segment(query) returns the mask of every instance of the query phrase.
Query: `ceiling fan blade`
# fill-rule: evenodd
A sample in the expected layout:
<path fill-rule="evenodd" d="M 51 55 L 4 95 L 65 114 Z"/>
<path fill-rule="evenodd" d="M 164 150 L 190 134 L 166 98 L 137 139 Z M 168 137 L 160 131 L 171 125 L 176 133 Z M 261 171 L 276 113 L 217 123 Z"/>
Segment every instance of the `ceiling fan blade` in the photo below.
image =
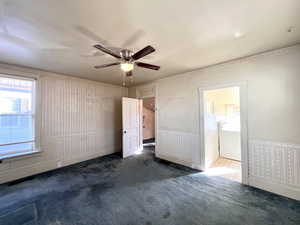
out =
<path fill-rule="evenodd" d="M 150 64 L 140 62 L 136 62 L 136 64 L 137 66 L 149 69 L 155 70 L 159 70 L 160 68 L 160 66 L 158 66 Z"/>
<path fill-rule="evenodd" d="M 119 65 L 120 63 L 121 62 L 117 62 L 113 63 L 106 64 L 95 66 L 96 69 L 108 67 L 116 65 Z"/>
<path fill-rule="evenodd" d="M 129 77 L 131 77 L 133 75 L 132 71 L 128 71 L 127 73 L 126 71 L 126 76 Z"/>
<path fill-rule="evenodd" d="M 135 53 L 132 57 L 132 59 L 137 60 L 155 51 L 155 50 L 152 46 L 148 46 L 144 48 L 143 49 Z"/>
<path fill-rule="evenodd" d="M 114 52 L 106 48 L 99 44 L 95 45 L 94 46 L 94 47 L 101 51 L 106 53 L 116 58 L 121 59 L 121 56 Z"/>

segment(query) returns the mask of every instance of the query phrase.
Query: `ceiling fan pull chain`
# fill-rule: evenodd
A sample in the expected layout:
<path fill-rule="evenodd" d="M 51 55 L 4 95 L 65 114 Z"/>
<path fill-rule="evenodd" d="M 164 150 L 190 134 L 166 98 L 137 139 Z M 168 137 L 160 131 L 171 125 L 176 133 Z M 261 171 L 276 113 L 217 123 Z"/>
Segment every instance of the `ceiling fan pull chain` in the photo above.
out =
<path fill-rule="evenodd" d="M 122 73 L 123 81 L 122 85 L 125 87 L 126 85 L 126 81 L 125 83 L 126 76 L 125 72 Z"/>

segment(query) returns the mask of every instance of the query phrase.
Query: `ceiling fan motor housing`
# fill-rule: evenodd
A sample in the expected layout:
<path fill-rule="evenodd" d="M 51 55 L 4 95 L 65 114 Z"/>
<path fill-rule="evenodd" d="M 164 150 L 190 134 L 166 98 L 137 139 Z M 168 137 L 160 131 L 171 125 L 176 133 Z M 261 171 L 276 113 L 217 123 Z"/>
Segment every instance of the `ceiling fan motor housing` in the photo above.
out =
<path fill-rule="evenodd" d="M 126 61 L 130 61 L 133 54 L 133 52 L 127 49 L 124 49 L 120 51 L 120 56 Z"/>

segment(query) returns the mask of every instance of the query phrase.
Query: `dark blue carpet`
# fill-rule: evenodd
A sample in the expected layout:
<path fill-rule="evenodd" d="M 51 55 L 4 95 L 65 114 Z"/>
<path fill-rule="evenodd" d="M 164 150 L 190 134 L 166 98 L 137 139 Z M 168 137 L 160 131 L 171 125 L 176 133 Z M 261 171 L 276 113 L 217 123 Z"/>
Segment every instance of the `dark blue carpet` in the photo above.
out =
<path fill-rule="evenodd" d="M 166 225 L 270 225 L 300 225 L 300 203 L 296 201 L 250 187 L 246 187 L 238 183 L 215 177 L 208 177 L 194 170 L 163 161 L 155 159 L 150 151 L 124 160 L 117 154 L 99 158 L 64 168 L 38 175 L 30 178 L 6 184 L 0 186 L 0 225 Z"/>

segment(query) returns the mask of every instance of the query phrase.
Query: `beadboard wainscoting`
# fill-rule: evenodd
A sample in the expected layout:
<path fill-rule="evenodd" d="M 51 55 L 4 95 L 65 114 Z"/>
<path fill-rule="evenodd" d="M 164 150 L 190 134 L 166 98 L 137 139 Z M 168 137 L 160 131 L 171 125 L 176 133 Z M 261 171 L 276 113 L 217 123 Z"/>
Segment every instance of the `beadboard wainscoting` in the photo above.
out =
<path fill-rule="evenodd" d="M 295 199 L 300 200 L 300 145 L 257 140 L 249 140 L 249 184 L 253 186 L 273 192 L 290 197 Z"/>
<path fill-rule="evenodd" d="M 7 74 L 13 74 L 23 76 L 30 76 L 30 74 L 37 74 L 37 111 L 36 142 L 39 153 L 33 155 L 4 160 L 0 165 L 0 183 L 6 182 L 68 165 L 101 156 L 113 153 L 121 150 L 122 125 L 121 110 L 121 98 L 127 95 L 127 88 L 76 78 L 36 70 L 26 69 L 19 67 L 5 66 L 5 70 L 0 66 L 0 72 Z"/>
<path fill-rule="evenodd" d="M 199 149 L 199 135 L 197 134 L 189 133 L 185 132 L 171 131 L 159 129 L 156 142 L 156 156 L 160 158 L 182 164 L 190 167 L 199 169 L 200 165 L 199 166 L 200 151 L 196 152 L 195 149 Z"/>
<path fill-rule="evenodd" d="M 42 118 L 41 137 L 42 143 L 52 142 L 51 146 L 59 145 L 59 148 L 54 148 L 63 153 L 61 158 L 62 166 L 77 162 L 96 155 L 103 155 L 111 153 L 117 149 L 121 149 L 121 99 L 122 93 L 117 91 L 118 87 L 114 90 L 110 87 L 100 86 L 95 83 L 84 82 L 76 80 L 61 79 L 59 80 L 48 77 L 42 83 L 42 94 L 45 104 L 42 104 Z"/>

